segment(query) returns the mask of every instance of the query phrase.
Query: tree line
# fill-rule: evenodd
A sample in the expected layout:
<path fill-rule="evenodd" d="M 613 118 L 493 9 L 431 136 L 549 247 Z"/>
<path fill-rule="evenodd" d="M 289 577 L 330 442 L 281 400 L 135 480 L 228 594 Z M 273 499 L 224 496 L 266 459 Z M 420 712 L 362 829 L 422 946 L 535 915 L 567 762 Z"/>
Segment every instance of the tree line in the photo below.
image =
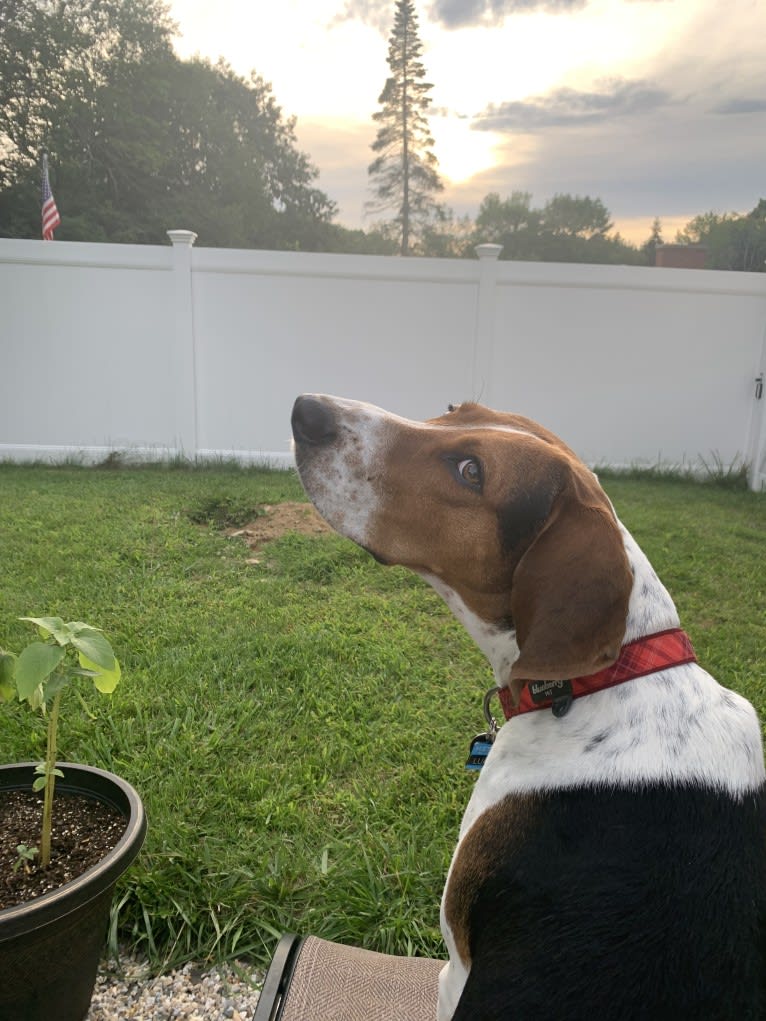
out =
<path fill-rule="evenodd" d="M 372 196 L 367 209 L 382 218 L 369 230 L 349 230 L 336 223 L 336 203 L 317 186 L 318 168 L 297 147 L 294 119 L 283 114 L 267 82 L 255 72 L 244 79 L 223 61 L 181 60 L 172 49 L 174 26 L 163 0 L 0 0 L 0 236 L 40 237 L 40 158 L 44 148 L 50 153 L 51 183 L 64 213 L 58 239 L 164 244 L 167 225 L 193 224 L 202 244 L 215 246 L 471 257 L 476 243 L 494 241 L 503 245 L 502 259 L 653 264 L 656 245 L 663 242 L 661 223 L 656 219 L 644 245 L 631 245 L 616 233 L 608 210 L 598 198 L 558 194 L 537 206 L 527 191 L 486 195 L 475 218 L 458 218 L 438 200 L 442 185 L 428 125 L 431 83 L 427 83 L 413 0 L 396 0 L 388 53 L 389 70 L 373 120 L 377 127 L 369 173 Z M 703 214 L 692 219 L 676 240 L 707 245 L 710 268 L 762 270 L 766 267 L 766 200 L 747 214 Z"/>
<path fill-rule="evenodd" d="M 52 188 L 64 215 L 57 239 L 163 244 L 168 224 L 192 223 L 206 245 L 316 250 L 355 246 L 357 233 L 334 225 L 335 203 L 315 185 L 318 170 L 296 146 L 294 120 L 284 115 L 263 78 L 254 72 L 245 80 L 224 62 L 179 59 L 171 48 L 174 25 L 160 0 L 0 0 L 0 233 L 12 237 L 39 237 L 41 152 L 48 149 Z"/>

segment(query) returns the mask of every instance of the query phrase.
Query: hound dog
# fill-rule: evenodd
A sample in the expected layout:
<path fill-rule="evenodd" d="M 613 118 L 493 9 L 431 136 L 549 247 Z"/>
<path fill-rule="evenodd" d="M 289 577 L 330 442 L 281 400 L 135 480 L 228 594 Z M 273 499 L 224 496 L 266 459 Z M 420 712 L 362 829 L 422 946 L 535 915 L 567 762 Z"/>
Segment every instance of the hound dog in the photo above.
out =
<path fill-rule="evenodd" d="M 659 1021 L 755 1021 L 766 1017 L 766 964 L 763 941 L 766 895 L 764 764 L 759 722 L 750 703 L 722 687 L 697 664 L 673 603 L 640 548 L 620 522 L 595 476 L 559 438 L 526 418 L 466 403 L 427 423 L 405 420 L 366 403 L 308 394 L 296 399 L 292 421 L 297 468 L 307 493 L 327 522 L 387 564 L 405 565 L 430 581 L 490 660 L 508 722 L 500 728 L 466 809 L 443 896 L 440 922 L 450 957 L 440 976 L 438 1021 Z"/>

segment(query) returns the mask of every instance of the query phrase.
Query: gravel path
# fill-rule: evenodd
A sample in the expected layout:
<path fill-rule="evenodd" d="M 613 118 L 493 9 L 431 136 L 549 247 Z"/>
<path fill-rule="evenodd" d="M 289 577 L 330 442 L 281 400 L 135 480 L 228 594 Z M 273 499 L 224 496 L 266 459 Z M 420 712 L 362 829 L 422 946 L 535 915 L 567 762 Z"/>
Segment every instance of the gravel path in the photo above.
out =
<path fill-rule="evenodd" d="M 86 1021 L 193 1021 L 251 1021 L 259 997 L 254 983 L 262 981 L 263 976 L 244 964 L 236 968 L 223 965 L 206 969 L 192 963 L 161 977 L 152 977 L 146 961 L 122 955 L 118 965 L 105 961 L 100 968 L 92 1003 Z"/>

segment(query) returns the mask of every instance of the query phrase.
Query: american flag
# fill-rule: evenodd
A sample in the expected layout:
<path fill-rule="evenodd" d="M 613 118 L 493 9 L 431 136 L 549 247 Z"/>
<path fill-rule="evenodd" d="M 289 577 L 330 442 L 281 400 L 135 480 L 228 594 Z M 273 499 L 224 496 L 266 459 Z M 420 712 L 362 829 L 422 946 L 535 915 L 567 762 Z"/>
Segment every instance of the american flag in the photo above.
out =
<path fill-rule="evenodd" d="M 42 187 L 42 236 L 44 240 L 54 240 L 54 230 L 62 223 L 49 183 L 47 154 L 43 153 Z"/>

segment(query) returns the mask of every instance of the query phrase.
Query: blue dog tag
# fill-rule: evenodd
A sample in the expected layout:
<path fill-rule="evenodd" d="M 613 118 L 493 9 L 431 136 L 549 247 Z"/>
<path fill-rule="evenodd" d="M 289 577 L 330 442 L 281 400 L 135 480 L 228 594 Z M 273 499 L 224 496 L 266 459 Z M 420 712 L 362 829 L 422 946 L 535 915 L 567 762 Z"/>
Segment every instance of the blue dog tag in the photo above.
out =
<path fill-rule="evenodd" d="M 494 739 L 494 734 L 487 732 L 475 736 L 470 745 L 469 755 L 465 766 L 466 770 L 476 772 L 480 771 L 492 747 Z"/>

